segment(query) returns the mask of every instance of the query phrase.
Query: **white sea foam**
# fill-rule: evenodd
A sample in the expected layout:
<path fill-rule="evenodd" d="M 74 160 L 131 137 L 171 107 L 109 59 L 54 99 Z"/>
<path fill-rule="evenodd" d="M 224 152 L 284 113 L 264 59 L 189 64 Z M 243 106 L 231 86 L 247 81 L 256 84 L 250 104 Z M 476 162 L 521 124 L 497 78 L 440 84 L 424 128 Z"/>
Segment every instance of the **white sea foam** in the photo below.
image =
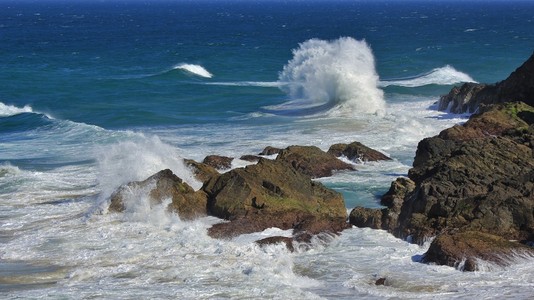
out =
<path fill-rule="evenodd" d="M 182 63 L 173 67 L 173 69 L 178 69 L 183 70 L 195 75 L 206 78 L 211 78 L 214 76 L 202 66 L 201 65 L 193 64 Z"/>
<path fill-rule="evenodd" d="M 33 111 L 32 107 L 30 105 L 26 105 L 22 108 L 11 105 L 7 105 L 1 102 L 0 103 L 0 117 L 7 117 L 23 113 L 32 113 Z"/>
<path fill-rule="evenodd" d="M 279 81 L 284 84 L 281 88 L 286 91 L 292 100 L 284 105 L 268 108 L 274 110 L 286 110 L 311 109 L 314 113 L 322 111 L 331 115 L 342 116 L 353 116 L 365 113 L 382 113 L 385 109 L 383 91 L 378 88 L 378 76 L 375 69 L 374 57 L 370 48 L 365 41 L 359 41 L 349 37 L 343 37 L 336 40 L 328 41 L 317 39 L 311 39 L 300 44 L 298 48 L 293 51 L 293 57 L 284 67 L 279 76 Z"/>
<path fill-rule="evenodd" d="M 250 81 L 241 81 L 237 82 L 207 82 L 203 84 L 211 85 L 230 86 L 240 86 L 247 87 L 245 86 L 260 87 L 283 87 L 285 84 L 281 82 L 270 82 Z"/>
<path fill-rule="evenodd" d="M 469 82 L 476 82 L 472 77 L 465 73 L 459 71 L 449 65 L 440 68 L 436 68 L 427 73 L 426 73 L 413 77 L 395 80 L 388 80 L 380 81 L 379 85 L 382 87 L 392 86 L 413 87 L 417 87 L 434 84 L 437 85 L 450 85 L 458 83 Z"/>

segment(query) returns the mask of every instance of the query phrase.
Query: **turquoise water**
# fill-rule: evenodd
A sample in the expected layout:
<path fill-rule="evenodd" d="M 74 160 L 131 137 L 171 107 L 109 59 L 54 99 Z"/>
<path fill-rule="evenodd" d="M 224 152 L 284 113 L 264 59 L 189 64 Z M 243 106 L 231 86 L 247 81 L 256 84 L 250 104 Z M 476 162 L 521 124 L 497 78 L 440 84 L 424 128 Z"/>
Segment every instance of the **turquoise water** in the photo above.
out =
<path fill-rule="evenodd" d="M 436 111 L 434 102 L 454 85 L 465 81 L 492 82 L 502 80 L 531 55 L 534 48 L 534 3 L 527 1 L 219 1 L 0 1 L 0 269 L 0 295 L 4 298 L 161 298 L 288 298 L 297 299 L 410 298 L 529 297 L 533 287 L 532 260 L 522 260 L 506 269 L 488 265 L 485 271 L 465 275 L 449 267 L 425 266 L 414 261 L 428 247 L 407 244 L 382 231 L 351 228 L 326 246 L 317 241 L 309 250 L 289 254 L 283 247 L 257 248 L 251 241 L 267 235 L 287 234 L 276 229 L 227 241 L 213 240 L 206 235 L 206 227 L 219 220 L 208 218 L 186 223 L 159 207 L 151 208 L 142 204 L 146 194 L 139 190 L 128 200 L 129 214 L 109 214 L 106 209 L 109 195 L 120 185 L 133 180 L 141 180 L 167 167 L 195 188 L 201 187 L 181 161 L 183 157 L 201 160 L 210 153 L 235 157 L 259 153 L 265 146 L 314 145 L 325 150 L 334 143 L 359 141 L 391 156 L 392 162 L 355 163 L 358 172 L 344 172 L 318 180 L 343 193 L 348 211 L 355 206 L 379 207 L 379 198 L 397 176 L 405 176 L 412 163 L 418 141 L 467 118 Z M 374 279 L 384 277 L 390 278 L 390 286 L 374 286 Z M 248 164 L 235 159 L 233 168 Z"/>

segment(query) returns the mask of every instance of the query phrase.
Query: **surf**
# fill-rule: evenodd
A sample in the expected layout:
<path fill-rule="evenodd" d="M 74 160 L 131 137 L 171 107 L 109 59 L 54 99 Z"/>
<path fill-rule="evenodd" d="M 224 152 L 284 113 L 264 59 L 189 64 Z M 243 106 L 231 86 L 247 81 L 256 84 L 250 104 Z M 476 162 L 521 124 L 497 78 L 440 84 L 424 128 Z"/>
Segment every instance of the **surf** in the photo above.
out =
<path fill-rule="evenodd" d="M 384 112 L 386 108 L 383 91 L 378 87 L 379 77 L 376 71 L 374 56 L 370 47 L 364 40 L 359 40 L 349 37 L 342 37 L 335 40 L 310 39 L 302 43 L 292 51 L 293 57 L 283 68 L 279 75 L 280 88 L 289 96 L 290 101 L 280 105 L 266 108 L 272 111 L 297 111 L 301 109 L 312 114 L 319 113 L 325 113 L 332 116 L 352 117 L 361 114 L 379 114 Z"/>
<path fill-rule="evenodd" d="M 211 73 L 202 66 L 201 65 L 184 63 L 181 63 L 176 65 L 171 69 L 176 70 L 181 70 L 193 75 L 199 76 L 205 78 L 212 78 L 213 74 Z"/>
<path fill-rule="evenodd" d="M 416 76 L 397 79 L 385 80 L 379 82 L 380 87 L 396 86 L 412 88 L 416 87 L 420 87 L 428 85 L 452 85 L 460 83 L 471 82 L 476 82 L 471 76 L 467 74 L 457 70 L 453 67 L 449 65 L 443 66 L 445 67 L 435 68 L 428 72 Z"/>

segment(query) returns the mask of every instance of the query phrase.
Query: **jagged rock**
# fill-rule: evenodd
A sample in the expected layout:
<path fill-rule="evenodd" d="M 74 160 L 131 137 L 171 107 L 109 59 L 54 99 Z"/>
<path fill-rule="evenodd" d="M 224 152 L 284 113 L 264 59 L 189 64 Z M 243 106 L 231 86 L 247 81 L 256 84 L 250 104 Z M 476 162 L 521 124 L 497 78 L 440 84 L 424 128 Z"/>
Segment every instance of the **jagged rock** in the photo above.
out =
<path fill-rule="evenodd" d="M 212 167 L 216 169 L 221 170 L 230 169 L 233 158 L 231 157 L 222 156 L 218 155 L 209 155 L 204 158 L 203 163 Z"/>
<path fill-rule="evenodd" d="M 197 179 L 203 183 L 207 182 L 210 178 L 215 177 L 220 175 L 220 173 L 214 168 L 213 167 L 206 164 L 197 162 L 193 160 L 188 159 L 184 159 L 184 163 L 192 170 L 195 177 Z"/>
<path fill-rule="evenodd" d="M 263 151 L 258 154 L 261 155 L 265 155 L 267 156 L 277 154 L 281 152 L 283 150 L 275 147 L 267 146 Z"/>
<path fill-rule="evenodd" d="M 364 162 L 368 161 L 391 160 L 390 158 L 385 155 L 358 142 L 353 142 L 349 144 L 345 144 L 341 143 L 332 145 L 329 149 L 327 153 L 334 155 L 336 157 L 344 156 L 353 161 L 360 161 Z"/>
<path fill-rule="evenodd" d="M 534 107 L 534 53 L 529 59 L 518 68 L 506 79 L 498 83 L 489 85 L 487 84 L 467 83 L 459 87 L 454 87 L 448 94 L 441 97 L 438 104 L 438 110 L 448 110 L 453 113 L 475 112 L 478 107 L 482 104 L 493 104 L 517 101 L 522 101 Z"/>
<path fill-rule="evenodd" d="M 447 233 L 439 235 L 431 244 L 428 250 L 423 256 L 422 262 L 451 266 L 466 271 L 476 271 L 480 269 L 478 262 L 481 260 L 493 263 L 499 266 L 506 266 L 510 264 L 514 256 L 522 257 L 527 256 L 534 257 L 534 248 L 515 242 L 510 241 L 502 237 L 476 231 L 469 231 L 465 232 L 455 233 L 449 234 Z"/>
<path fill-rule="evenodd" d="M 490 233 L 509 239 L 528 241 L 534 239 L 534 128 L 530 116 L 534 112 L 534 108 L 522 103 L 508 103 L 482 108 L 481 114 L 473 116 L 466 124 L 453 127 L 442 132 L 437 136 L 425 139 L 419 143 L 413 167 L 408 174 L 410 180 L 397 181 L 382 199 L 382 204 L 388 207 L 382 210 L 356 209 L 351 213 L 351 223 L 358 226 L 365 226 L 384 229 L 401 238 L 411 238 L 412 242 L 421 243 L 431 237 L 454 229 L 460 232 L 467 231 L 476 231 Z"/>
<path fill-rule="evenodd" d="M 354 170 L 353 166 L 344 162 L 314 146 L 290 146 L 280 152 L 275 160 L 287 162 L 289 164 L 299 171 L 314 178 L 325 177 L 332 176 L 333 172 L 337 170 Z"/>
<path fill-rule="evenodd" d="M 232 221 L 230 222 L 217 224 L 210 228 L 209 233 L 212 237 L 230 237 L 240 234 L 261 231 L 267 228 L 274 227 L 285 229 L 309 230 L 314 232 L 327 231 L 337 228 L 346 227 L 346 211 L 343 198 L 339 193 L 326 188 L 320 183 L 312 181 L 310 177 L 298 171 L 283 161 L 261 159 L 258 164 L 232 170 L 216 178 L 212 178 L 202 189 L 208 194 L 208 208 L 209 214 Z"/>
<path fill-rule="evenodd" d="M 160 204 L 166 199 L 172 199 L 172 202 L 169 204 L 168 209 L 175 212 L 183 219 L 192 219 L 196 217 L 206 215 L 207 195 L 201 191 L 195 192 L 188 184 L 184 182 L 170 170 L 166 169 L 161 171 L 142 181 L 131 182 L 122 186 L 113 193 L 110 198 L 110 202 L 109 211 L 123 212 L 126 208 L 125 203 L 125 199 L 132 195 L 132 191 L 146 190 L 147 194 L 147 200 L 152 205 Z"/>

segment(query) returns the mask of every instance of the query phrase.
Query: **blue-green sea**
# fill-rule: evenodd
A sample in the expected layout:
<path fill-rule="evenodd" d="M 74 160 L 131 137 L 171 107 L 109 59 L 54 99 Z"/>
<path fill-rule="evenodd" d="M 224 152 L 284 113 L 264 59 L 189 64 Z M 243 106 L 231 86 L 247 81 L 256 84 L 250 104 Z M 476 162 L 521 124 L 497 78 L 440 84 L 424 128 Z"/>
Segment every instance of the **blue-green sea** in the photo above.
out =
<path fill-rule="evenodd" d="M 481 271 L 466 273 L 450 267 L 427 265 L 417 262 L 429 245 L 412 245 L 383 231 L 351 228 L 324 245 L 320 240 L 290 253 L 282 244 L 261 248 L 252 242 L 264 236 L 291 234 L 276 228 L 226 241 L 208 238 L 206 228 L 222 220 L 210 217 L 188 222 L 168 213 L 163 206 L 149 207 L 145 191 L 133 191 L 124 214 L 108 213 L 109 195 L 123 183 L 143 179 L 167 167 L 195 189 L 202 187 L 182 161 L 186 158 L 200 161 L 210 153 L 234 157 L 233 169 L 250 164 L 236 158 L 261 152 L 266 146 L 315 145 L 326 151 L 332 144 L 359 141 L 392 157 L 388 162 L 353 162 L 358 171 L 336 173 L 333 177 L 316 179 L 344 195 L 348 212 L 355 206 L 380 207 L 379 200 L 396 177 L 407 175 L 419 141 L 455 124 L 464 123 L 468 116 L 437 111 L 435 103 L 441 95 L 463 82 L 499 82 L 517 68 L 534 52 L 534 1 L 330 0 L 256 0 L 175 0 L 0 0 L 0 299 L 327 299 L 500 298 L 529 299 L 534 289 L 534 260 L 517 257 L 510 267 L 503 268 L 486 263 Z M 374 285 L 377 278 L 387 278 L 385 287 Z"/>

